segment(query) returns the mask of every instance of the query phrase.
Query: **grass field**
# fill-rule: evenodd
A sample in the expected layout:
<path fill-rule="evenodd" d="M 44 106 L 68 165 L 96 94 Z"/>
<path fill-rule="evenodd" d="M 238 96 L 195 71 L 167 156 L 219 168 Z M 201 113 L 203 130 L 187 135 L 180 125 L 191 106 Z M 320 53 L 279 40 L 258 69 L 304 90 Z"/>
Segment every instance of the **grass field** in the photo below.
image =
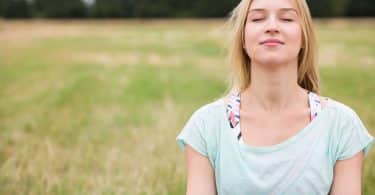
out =
<path fill-rule="evenodd" d="M 222 30 L 223 21 L 217 20 L 93 21 L 0 21 L 0 194 L 127 194 L 131 195 L 140 194 L 183 194 L 185 189 L 185 167 L 184 156 L 174 139 L 192 112 L 200 106 L 213 100 L 223 94 L 226 89 L 228 68 L 224 59 L 225 34 Z M 319 66 L 322 83 L 322 95 L 341 101 L 352 107 L 359 115 L 372 135 L 375 135 L 375 38 L 375 19 L 361 20 L 336 20 L 316 21 L 320 50 Z M 375 194 L 375 150 L 371 151 L 365 162 L 363 181 L 363 195 Z"/>

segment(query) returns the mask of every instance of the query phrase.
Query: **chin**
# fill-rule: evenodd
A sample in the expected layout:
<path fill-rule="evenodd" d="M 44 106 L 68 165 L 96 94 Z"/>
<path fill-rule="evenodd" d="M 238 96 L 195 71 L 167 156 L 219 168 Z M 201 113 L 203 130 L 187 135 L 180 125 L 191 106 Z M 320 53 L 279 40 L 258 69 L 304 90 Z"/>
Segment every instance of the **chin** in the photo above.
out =
<path fill-rule="evenodd" d="M 297 54 L 296 57 L 291 56 L 289 53 L 282 52 L 278 51 L 280 52 L 268 52 L 258 53 L 258 55 L 255 54 L 253 60 L 260 64 L 267 65 L 278 65 L 287 64 L 296 59 L 297 59 Z M 262 55 L 259 55 L 260 54 Z"/>
<path fill-rule="evenodd" d="M 262 58 L 255 59 L 255 61 L 256 61 L 260 64 L 269 65 L 273 65 L 284 64 L 288 62 L 288 60 L 282 57 L 278 56 L 273 56 L 272 55 Z"/>

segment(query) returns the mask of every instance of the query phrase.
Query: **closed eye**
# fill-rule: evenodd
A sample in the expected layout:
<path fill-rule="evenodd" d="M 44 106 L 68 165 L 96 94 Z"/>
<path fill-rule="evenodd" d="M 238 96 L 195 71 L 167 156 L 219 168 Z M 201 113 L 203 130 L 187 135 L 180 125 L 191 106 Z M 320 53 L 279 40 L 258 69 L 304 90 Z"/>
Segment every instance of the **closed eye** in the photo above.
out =
<path fill-rule="evenodd" d="M 283 21 L 292 22 L 294 20 L 290 19 L 282 19 Z"/>
<path fill-rule="evenodd" d="M 263 18 L 259 18 L 257 19 L 253 19 L 250 21 L 255 22 L 263 20 L 261 19 Z"/>

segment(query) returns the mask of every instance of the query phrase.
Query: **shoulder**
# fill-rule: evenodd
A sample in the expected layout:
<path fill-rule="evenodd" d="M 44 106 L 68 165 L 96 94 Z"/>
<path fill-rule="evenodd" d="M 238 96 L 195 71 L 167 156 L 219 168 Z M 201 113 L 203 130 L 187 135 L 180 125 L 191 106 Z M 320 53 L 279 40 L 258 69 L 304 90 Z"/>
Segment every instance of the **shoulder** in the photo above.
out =
<path fill-rule="evenodd" d="M 353 108 L 342 102 L 332 99 L 328 100 L 327 106 L 328 110 L 331 115 L 328 120 L 331 124 L 330 128 L 332 133 L 332 141 L 335 153 L 334 154 L 334 159 L 339 160 L 344 160 L 352 157 L 360 151 L 363 150 L 365 155 L 367 154 L 372 145 L 374 141 L 373 136 L 369 132 L 365 125 L 362 121 L 357 113 Z"/>
<path fill-rule="evenodd" d="M 197 118 L 199 118 L 203 120 L 209 120 L 213 118 L 217 117 L 223 113 L 224 111 L 225 113 L 225 100 L 224 98 L 220 98 L 218 99 L 217 99 L 202 105 L 197 109 L 193 112 L 193 116 Z"/>
<path fill-rule="evenodd" d="M 190 139 L 193 139 L 192 142 L 199 140 L 203 141 L 202 142 L 201 147 L 206 149 L 208 155 L 212 158 L 216 152 L 216 147 L 221 130 L 221 126 L 220 125 L 223 120 L 225 116 L 225 102 L 221 97 L 220 99 L 214 100 L 203 105 L 194 111 L 190 118 L 183 129 L 183 131 L 179 137 L 180 139 L 184 137 L 190 137 Z M 203 149 L 200 151 L 204 151 Z"/>
<path fill-rule="evenodd" d="M 327 109 L 334 113 L 337 116 L 347 119 L 354 119 L 358 118 L 358 116 L 356 112 L 353 108 L 346 104 L 337 100 L 332 98 L 328 98 L 328 100 L 326 100 L 325 106 L 327 106 Z"/>
<path fill-rule="evenodd" d="M 365 126 L 360 117 L 354 109 L 348 105 L 335 99 L 329 98 L 326 105 L 326 108 L 323 108 L 323 110 L 326 109 L 326 115 L 325 115 L 327 124 L 331 124 L 332 132 L 338 134 L 344 134 L 342 133 L 352 134 L 354 130 L 355 131 L 359 131 L 358 133 L 361 131 L 367 131 Z"/>

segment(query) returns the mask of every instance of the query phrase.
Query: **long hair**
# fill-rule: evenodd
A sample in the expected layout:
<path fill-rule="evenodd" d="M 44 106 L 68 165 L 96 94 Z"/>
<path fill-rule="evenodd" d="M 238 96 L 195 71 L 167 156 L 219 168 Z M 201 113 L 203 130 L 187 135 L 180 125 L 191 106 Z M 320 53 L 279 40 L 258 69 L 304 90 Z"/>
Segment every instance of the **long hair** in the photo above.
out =
<path fill-rule="evenodd" d="M 231 71 L 231 74 L 229 90 L 242 91 L 250 85 L 251 81 L 251 61 L 244 48 L 243 49 L 244 41 L 244 32 L 248 11 L 253 0 L 242 0 L 232 12 L 227 24 L 231 31 L 229 36 L 228 59 Z M 301 19 L 300 24 L 302 31 L 302 47 L 298 55 L 298 84 L 303 88 L 310 91 L 319 94 L 319 77 L 316 65 L 317 59 L 317 43 L 310 12 L 307 4 L 305 0 L 293 0 L 297 13 Z"/>

